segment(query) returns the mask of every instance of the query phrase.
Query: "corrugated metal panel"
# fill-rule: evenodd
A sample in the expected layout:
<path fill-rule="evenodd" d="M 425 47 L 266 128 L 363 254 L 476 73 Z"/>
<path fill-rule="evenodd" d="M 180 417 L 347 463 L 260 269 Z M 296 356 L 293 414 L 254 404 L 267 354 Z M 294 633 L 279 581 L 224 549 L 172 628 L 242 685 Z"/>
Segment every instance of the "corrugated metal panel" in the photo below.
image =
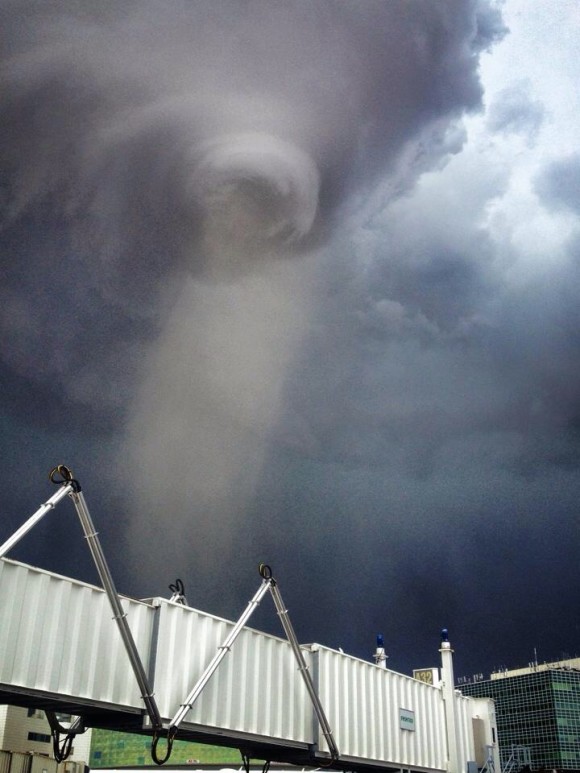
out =
<path fill-rule="evenodd" d="M 58 767 L 55 759 L 48 758 L 43 756 L 33 755 L 31 758 L 30 773 L 57 773 Z M 79 769 L 79 773 L 84 770 L 84 766 Z"/>
<path fill-rule="evenodd" d="M 2 624 L 0 631 L 0 683 L 32 689 L 45 693 L 73 696 L 94 701 L 143 708 L 143 702 L 117 627 L 113 620 L 106 595 L 101 589 L 2 558 L 0 562 L 0 617 Z M 150 605 L 123 598 L 122 603 L 143 662 L 147 669 L 151 635 L 155 611 Z"/>
<path fill-rule="evenodd" d="M 15 562 L 0 559 L 0 683 L 43 695 L 67 696 L 113 706 L 143 710 L 141 695 L 103 590 Z M 342 759 L 401 768 L 443 771 L 447 766 L 445 715 L 441 689 L 318 645 L 304 649 L 304 657 L 314 680 Z M 327 751 L 326 743 L 316 726 L 313 708 L 297 667 L 292 648 L 287 641 L 245 627 L 186 718 L 185 727 L 256 737 L 264 741 L 304 745 L 316 742 L 321 750 Z M 171 720 L 232 629 L 233 623 L 162 599 L 147 603 L 126 599 L 122 602 L 146 671 L 154 663 L 154 689 L 162 718 Z M 465 761 L 475 758 L 472 727 L 473 699 L 456 694 L 454 704 L 456 708 L 459 770 L 465 769 Z M 486 704 L 477 708 L 485 714 Z"/>
<path fill-rule="evenodd" d="M 10 773 L 11 759 L 11 755 L 8 751 L 4 751 L 0 750 L 0 773 Z"/>
<path fill-rule="evenodd" d="M 499 751 L 497 743 L 497 731 L 495 705 L 494 700 L 487 698 L 471 698 L 470 707 L 474 725 L 473 741 L 476 761 L 483 759 L 487 760 L 489 749 L 486 747 L 491 747 L 491 752 L 496 770 L 500 769 Z M 481 723 L 483 726 L 483 733 L 481 729 Z"/>
<path fill-rule="evenodd" d="M 30 773 L 32 759 L 32 755 L 21 753 L 12 753 L 10 763 L 10 773 Z"/>
<path fill-rule="evenodd" d="M 473 739 L 473 728 L 472 724 L 473 706 L 473 701 L 469 698 L 456 691 L 456 715 L 458 739 L 459 746 L 458 753 L 458 758 L 464 762 L 471 761 L 475 761 L 475 751 Z M 463 769 L 466 769 L 464 764 Z"/>
<path fill-rule="evenodd" d="M 312 708 L 289 642 L 245 627 L 241 632 L 186 719 L 186 724 L 197 724 L 302 743 L 312 743 Z M 156 652 L 156 693 L 161 715 L 168 719 L 172 717 L 193 687 L 232 628 L 232 622 L 163 600 L 156 600 L 160 604 L 159 637 Z M 311 653 L 304 652 L 307 663 Z"/>
<path fill-rule="evenodd" d="M 422 767 L 440 771 L 446 768 L 445 720 L 440 690 L 413 679 L 317 645 L 313 645 L 313 654 L 317 660 L 316 668 L 319 693 L 342 757 L 375 761 L 386 765 L 391 764 L 397 767 Z M 406 714 L 413 729 L 401 729 L 401 709 L 413 714 Z M 321 750 L 327 748 L 322 736 L 319 740 Z"/>

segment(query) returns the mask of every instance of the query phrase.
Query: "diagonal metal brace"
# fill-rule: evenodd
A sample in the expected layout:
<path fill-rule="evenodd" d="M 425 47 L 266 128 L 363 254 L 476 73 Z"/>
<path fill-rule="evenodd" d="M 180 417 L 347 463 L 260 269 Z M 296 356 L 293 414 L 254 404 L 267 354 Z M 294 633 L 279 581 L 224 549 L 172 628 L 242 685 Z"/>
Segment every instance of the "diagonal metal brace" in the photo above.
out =
<path fill-rule="evenodd" d="M 162 727 L 162 719 L 143 665 L 133 637 L 127 621 L 127 617 L 122 605 L 89 512 L 82 492 L 73 491 L 69 494 L 73 501 L 83 528 L 94 562 L 109 600 L 113 615 L 122 639 L 144 702 L 153 727 L 156 731 Z"/>
<path fill-rule="evenodd" d="M 162 720 L 138 651 L 129 626 L 96 532 L 79 484 L 73 477 L 72 471 L 64 465 L 57 465 L 49 475 L 51 481 L 60 486 L 59 490 L 28 519 L 0 548 L 0 559 L 30 530 L 67 495 L 72 499 L 78 515 L 95 564 L 113 612 L 113 616 L 120 633 L 150 719 L 154 730 L 162 729 Z"/>
<path fill-rule="evenodd" d="M 173 739 L 180 726 L 223 659 L 230 650 L 232 645 L 268 590 L 270 591 L 286 634 L 298 664 L 298 669 L 304 681 L 318 719 L 333 762 L 339 759 L 339 752 L 328 721 L 312 680 L 301 649 L 279 591 L 269 566 L 260 563 L 259 571 L 262 578 L 262 584 L 235 625 L 206 668 L 170 723 L 168 734 Z"/>
<path fill-rule="evenodd" d="M 10 537 L 0 546 L 0 558 L 4 557 L 9 550 L 15 545 L 49 512 L 64 498 L 73 491 L 73 485 L 70 483 L 64 485 L 45 503 Z"/>
<path fill-rule="evenodd" d="M 180 725 L 223 659 L 230 650 L 232 645 L 269 588 L 269 581 L 264 579 L 258 590 L 247 606 L 244 612 L 214 656 L 170 723 L 170 733 L 175 733 Z"/>
<path fill-rule="evenodd" d="M 270 591 L 283 627 L 287 637 L 291 645 L 298 664 L 298 669 L 302 677 L 309 695 L 326 741 L 333 763 L 339 759 L 340 753 L 333 736 L 331 728 L 316 690 L 297 638 L 276 582 L 271 576 L 271 570 L 262 564 L 261 568 L 270 573 Z"/>

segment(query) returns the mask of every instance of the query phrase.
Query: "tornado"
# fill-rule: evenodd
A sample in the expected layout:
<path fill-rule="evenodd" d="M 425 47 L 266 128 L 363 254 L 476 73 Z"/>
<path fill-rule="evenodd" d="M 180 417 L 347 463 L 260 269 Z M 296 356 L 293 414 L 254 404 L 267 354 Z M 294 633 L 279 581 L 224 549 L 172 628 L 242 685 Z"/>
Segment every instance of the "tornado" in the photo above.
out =
<path fill-rule="evenodd" d="M 435 164 L 446 150 L 441 138 L 460 115 L 481 106 L 477 57 L 501 34 L 501 20 L 495 4 L 487 0 L 364 0 L 247 0 L 158 1 L 5 0 L 1 3 L 0 138 L 0 244 L 4 279 L 0 288 L 0 367 L 13 388 L 1 398 L 24 423 L 41 411 L 45 424 L 115 438 L 127 507 L 127 539 L 138 572 L 141 552 L 154 539 L 159 551 L 151 581 L 165 577 L 167 563 L 207 566 L 219 555 L 231 556 L 241 532 L 252 533 L 250 507 L 272 445 L 284 440 L 283 416 L 289 377 L 316 317 L 334 247 L 333 241 L 348 206 L 379 180 L 396 174 L 403 191 L 426 164 Z"/>

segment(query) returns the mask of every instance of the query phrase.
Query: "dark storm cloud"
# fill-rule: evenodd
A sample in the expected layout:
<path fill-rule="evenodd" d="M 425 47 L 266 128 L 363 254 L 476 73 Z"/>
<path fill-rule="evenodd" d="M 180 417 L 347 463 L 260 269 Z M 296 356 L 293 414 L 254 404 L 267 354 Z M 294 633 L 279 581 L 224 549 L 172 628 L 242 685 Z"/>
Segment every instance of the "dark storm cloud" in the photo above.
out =
<path fill-rule="evenodd" d="M 499 360 L 509 377 L 514 393 L 520 397 L 520 408 L 527 406 L 520 419 L 531 429 L 538 429 L 541 438 L 547 433 L 553 436 L 546 449 L 547 457 L 555 463 L 577 462 L 579 456 L 580 378 L 579 293 L 580 281 L 578 257 L 580 253 L 580 239 L 576 236 L 570 240 L 564 261 L 528 285 L 526 289 L 506 298 L 498 323 L 499 329 L 492 339 Z M 560 449 L 561 458 L 554 452 L 554 446 Z"/>
<path fill-rule="evenodd" d="M 536 475 L 544 465 L 576 465 L 579 455 L 580 370 L 578 236 L 571 236 L 563 254 L 521 282 L 509 283 L 497 268 L 497 246 L 476 219 L 465 221 L 445 217 L 445 207 L 435 207 L 434 229 L 425 220 L 420 196 L 394 207 L 393 217 L 382 222 L 384 241 L 377 239 L 377 252 L 364 273 L 347 271 L 339 293 L 328 298 L 325 312 L 334 324 L 320 326 L 291 381 L 289 400 L 308 428 L 303 440 L 305 451 L 322 456 L 326 453 L 347 464 L 378 466 L 395 462 L 415 474 L 437 474 L 450 445 L 467 442 L 494 455 L 498 469 L 507 466 L 519 474 Z M 332 352 L 331 366 L 323 352 Z M 455 214 L 453 198 L 448 204 Z"/>
<path fill-rule="evenodd" d="M 301 366 L 291 377 L 288 400 L 302 419 L 293 426 L 309 428 L 304 434 L 304 450 L 315 454 L 328 455 L 345 463 L 379 467 L 394 460 L 418 474 L 426 474 L 433 466 L 433 455 L 456 437 L 472 437 L 490 426 L 503 427 L 510 383 L 496 369 L 488 340 L 493 331 L 491 310 L 499 294 L 499 279 L 493 268 L 494 244 L 479 222 L 481 210 L 498 189 L 496 179 L 479 183 L 481 191 L 471 202 L 453 178 L 431 190 L 405 195 L 390 202 L 367 222 L 359 248 L 360 262 L 338 247 L 332 253 L 332 267 L 340 265 L 342 273 L 333 292 L 327 294 L 317 313 L 327 322 L 318 325 L 302 353 Z"/>
<path fill-rule="evenodd" d="M 214 2 L 5 3 L 1 45 L 2 282 L 0 312 L 5 408 L 45 434 L 30 453 L 77 453 L 88 472 L 82 479 L 91 505 L 106 490 L 107 529 L 123 591 L 161 594 L 175 573 L 183 574 L 191 602 L 218 614 L 237 615 L 253 589 L 251 566 L 266 557 L 288 587 L 299 635 L 364 654 L 384 625 L 396 669 L 435 663 L 437 628 L 449 623 L 480 657 L 489 657 L 480 632 L 496 607 L 508 631 L 504 645 L 517 654 L 518 628 L 530 637 L 534 605 L 524 599 L 527 565 L 535 567 L 546 593 L 535 601 L 557 623 L 559 580 L 574 592 L 578 584 L 571 573 L 578 463 L 578 243 L 573 232 L 563 252 L 527 277 L 517 276 L 518 248 L 487 215 L 512 182 L 504 164 L 488 169 L 472 159 L 459 174 L 453 166 L 468 138 L 460 118 L 483 107 L 478 57 L 505 32 L 494 3 L 441 0 L 373 2 Z M 504 139 L 518 134 L 531 142 L 541 131 L 544 113 L 532 90 L 518 86 L 500 93 L 488 108 L 487 129 Z M 551 163 L 537 178 L 536 191 L 546 209 L 576 210 L 577 157 Z M 77 433 L 49 434 L 65 413 Z M 564 554 L 561 577 L 541 556 Z M 433 629 L 433 646 L 420 652 L 415 641 Z M 14 478 L 28 455 L 19 448 Z"/>
<path fill-rule="evenodd" d="M 183 272 L 230 277 L 244 271 L 259 255 L 294 252 L 328 232 L 331 214 L 345 192 L 390 168 L 404 142 L 438 118 L 478 106 L 480 98 L 475 56 L 502 32 L 498 13 L 486 3 L 266 3 L 174 3 L 169 14 L 161 3 L 37 3 L 4 3 L 2 34 L 2 249 L 5 279 L 1 291 L 4 366 L 46 391 L 109 414 L 127 403 L 143 358 L 143 345 L 157 335 Z"/>

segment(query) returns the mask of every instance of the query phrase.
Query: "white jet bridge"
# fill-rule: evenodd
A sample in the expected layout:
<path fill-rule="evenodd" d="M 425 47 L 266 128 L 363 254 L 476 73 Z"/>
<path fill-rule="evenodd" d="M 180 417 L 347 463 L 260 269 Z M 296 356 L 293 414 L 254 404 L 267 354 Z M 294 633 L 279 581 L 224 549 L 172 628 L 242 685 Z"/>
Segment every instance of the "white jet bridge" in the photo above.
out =
<path fill-rule="evenodd" d="M 75 735 L 90 726 L 141 733 L 152 737 L 151 757 L 160 765 L 169 759 L 174 738 L 239 748 L 247 768 L 250 758 L 343 770 L 466 773 L 499 770 L 493 701 L 463 696 L 454 689 L 452 651 L 445 631 L 441 642 L 442 682 L 434 686 L 386 669 L 383 663 L 373 664 L 316 644 L 299 645 L 275 579 L 269 566 L 260 565 L 261 584 L 236 624 L 188 607 L 179 580 L 170 599 L 156 598 L 139 601 L 118 595 L 79 484 L 69 469 L 62 464 L 51 471 L 50 478 L 60 489 L 0 547 L 0 702 L 44 709 L 50 722 L 57 760 L 66 759 Z M 4 558 L 7 552 L 66 496 L 73 500 L 104 589 Z M 247 622 L 265 594 L 271 595 L 287 638 L 279 638 L 246 627 Z M 55 712 L 67 712 L 79 718 L 70 728 L 60 727 Z"/>

